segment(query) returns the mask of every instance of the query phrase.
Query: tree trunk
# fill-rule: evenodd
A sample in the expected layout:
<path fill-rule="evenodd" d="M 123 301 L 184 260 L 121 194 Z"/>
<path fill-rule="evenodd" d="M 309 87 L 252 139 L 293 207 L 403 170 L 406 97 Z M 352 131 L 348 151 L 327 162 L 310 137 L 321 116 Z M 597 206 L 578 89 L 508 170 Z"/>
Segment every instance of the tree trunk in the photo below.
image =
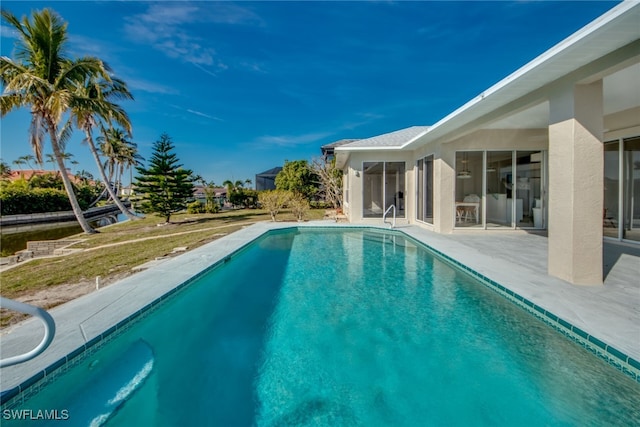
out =
<path fill-rule="evenodd" d="M 89 205 L 89 208 L 91 208 L 95 206 L 100 199 L 102 199 L 107 191 L 106 187 L 105 185 L 105 189 L 103 189 L 99 196 Z"/>
<path fill-rule="evenodd" d="M 86 132 L 87 139 L 91 152 L 98 167 L 99 172 L 102 179 L 110 196 L 121 211 L 129 220 L 135 220 L 139 218 L 132 214 L 124 205 L 114 192 L 108 180 L 105 172 L 99 157 L 99 155 L 95 146 L 90 132 Z"/>
<path fill-rule="evenodd" d="M 58 144 L 55 125 L 50 122 L 49 121 L 48 126 L 53 153 L 59 169 L 64 186 L 74 213 L 78 222 L 85 233 L 90 234 L 98 233 L 97 231 L 91 227 L 85 217 L 84 217 L 82 209 L 80 207 L 74 192 L 73 187 L 66 170 Z"/>

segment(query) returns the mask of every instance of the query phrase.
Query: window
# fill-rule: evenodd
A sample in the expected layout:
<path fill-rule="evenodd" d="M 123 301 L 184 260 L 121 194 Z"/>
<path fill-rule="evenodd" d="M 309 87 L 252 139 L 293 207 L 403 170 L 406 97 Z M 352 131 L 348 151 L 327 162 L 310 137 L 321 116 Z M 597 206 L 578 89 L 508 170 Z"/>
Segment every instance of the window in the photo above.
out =
<path fill-rule="evenodd" d="M 365 162 L 363 165 L 363 218 L 382 218 L 384 212 L 389 206 L 394 205 L 396 210 L 396 217 L 405 217 L 405 162 Z"/>

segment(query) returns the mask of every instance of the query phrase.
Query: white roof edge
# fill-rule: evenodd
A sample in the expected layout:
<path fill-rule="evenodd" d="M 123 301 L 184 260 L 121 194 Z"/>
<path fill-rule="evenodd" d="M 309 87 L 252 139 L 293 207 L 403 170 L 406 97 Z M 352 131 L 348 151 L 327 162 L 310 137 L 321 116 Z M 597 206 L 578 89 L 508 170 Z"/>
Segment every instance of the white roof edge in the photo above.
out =
<path fill-rule="evenodd" d="M 378 151 L 382 150 L 386 151 L 395 150 L 401 150 L 404 146 L 368 146 L 350 147 L 352 148 L 346 147 L 340 147 L 335 149 L 335 151 L 345 152 L 358 151 L 371 151 L 373 150 Z M 423 132 L 420 136 L 424 136 Z"/>
<path fill-rule="evenodd" d="M 443 118 L 430 127 L 427 133 L 437 129 L 441 125 L 459 114 L 475 105 L 487 97 L 504 88 L 514 81 L 523 76 L 556 55 L 583 38 L 601 28 L 602 26 L 615 19 L 632 9 L 640 6 L 640 1 L 636 0 L 625 0 L 614 7 L 552 47 L 483 92 Z"/>

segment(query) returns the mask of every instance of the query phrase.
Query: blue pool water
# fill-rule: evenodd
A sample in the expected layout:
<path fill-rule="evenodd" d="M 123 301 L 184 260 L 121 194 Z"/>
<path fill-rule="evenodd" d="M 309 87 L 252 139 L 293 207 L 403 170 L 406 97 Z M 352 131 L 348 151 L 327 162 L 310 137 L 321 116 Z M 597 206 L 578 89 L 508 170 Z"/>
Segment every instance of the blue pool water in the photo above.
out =
<path fill-rule="evenodd" d="M 473 426 L 586 426 L 638 425 L 640 418 L 640 385 L 511 302 L 403 236 L 362 229 L 328 230 L 303 229 L 269 234 L 186 287 L 53 382 L 19 408 L 68 410 L 68 420 L 53 425 L 85 425 L 92 419 L 110 426 L 416 426 L 420 425 Z"/>

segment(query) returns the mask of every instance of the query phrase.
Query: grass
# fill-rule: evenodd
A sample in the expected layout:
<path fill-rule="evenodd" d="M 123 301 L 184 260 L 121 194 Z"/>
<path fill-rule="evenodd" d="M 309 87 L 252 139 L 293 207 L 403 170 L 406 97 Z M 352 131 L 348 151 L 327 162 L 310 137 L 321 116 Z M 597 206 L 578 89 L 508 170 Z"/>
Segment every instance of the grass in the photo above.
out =
<path fill-rule="evenodd" d="M 191 250 L 235 231 L 253 222 L 270 220 L 269 214 L 261 210 L 240 210 L 213 214 L 179 214 L 172 217 L 172 223 L 159 226 L 162 221 L 159 217 L 150 215 L 141 220 L 124 222 L 100 229 L 100 233 L 93 235 L 80 234 L 65 238 L 81 240 L 71 247 L 83 251 L 65 256 L 36 259 L 0 273 L 2 296 L 17 299 L 43 290 L 65 284 L 76 284 L 88 281 L 94 282 L 96 276 L 101 276 L 102 281 L 107 283 L 116 278 L 120 278 L 131 273 L 132 268 L 159 257 L 170 254 L 175 247 L 186 247 Z M 0 320 L 0 326 L 4 326 L 17 318 L 3 310 Z M 306 217 L 311 220 L 322 219 L 324 210 L 310 210 Z M 278 216 L 278 221 L 294 221 L 293 215 L 289 212 L 285 212 Z"/>

